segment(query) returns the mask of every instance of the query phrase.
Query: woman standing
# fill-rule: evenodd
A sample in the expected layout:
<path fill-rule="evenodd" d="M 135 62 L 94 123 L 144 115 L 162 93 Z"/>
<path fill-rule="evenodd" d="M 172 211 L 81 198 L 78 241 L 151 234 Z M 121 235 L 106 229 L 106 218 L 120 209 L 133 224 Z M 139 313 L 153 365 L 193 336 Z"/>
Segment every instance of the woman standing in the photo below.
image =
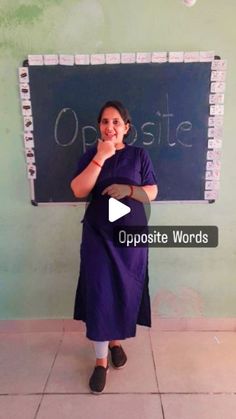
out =
<path fill-rule="evenodd" d="M 143 202 L 148 202 L 155 199 L 157 192 L 156 179 L 149 156 L 143 148 L 126 145 L 124 140 L 130 129 L 131 119 L 128 112 L 119 101 L 110 101 L 105 104 L 99 112 L 98 119 L 101 137 L 97 145 L 86 152 L 80 160 L 77 175 L 70 184 L 75 196 L 79 198 L 86 197 L 91 192 L 91 201 L 86 211 L 83 221 L 83 232 L 82 236 L 80 273 L 75 302 L 74 319 L 83 320 L 86 324 L 86 336 L 93 341 L 96 357 L 96 364 L 89 382 L 90 388 L 93 393 L 101 393 L 105 386 L 108 367 L 108 348 L 111 353 L 112 364 L 116 368 L 123 368 L 127 361 L 127 357 L 119 341 L 129 337 L 134 337 L 136 333 L 136 323 L 151 327 L 150 300 L 148 286 L 148 248 L 132 248 L 116 247 L 113 241 L 113 231 L 114 225 L 136 225 L 135 214 L 139 212 L 143 213 Z M 108 201 L 110 197 L 120 200 L 131 208 L 131 212 L 117 222 L 111 223 L 108 219 Z"/>

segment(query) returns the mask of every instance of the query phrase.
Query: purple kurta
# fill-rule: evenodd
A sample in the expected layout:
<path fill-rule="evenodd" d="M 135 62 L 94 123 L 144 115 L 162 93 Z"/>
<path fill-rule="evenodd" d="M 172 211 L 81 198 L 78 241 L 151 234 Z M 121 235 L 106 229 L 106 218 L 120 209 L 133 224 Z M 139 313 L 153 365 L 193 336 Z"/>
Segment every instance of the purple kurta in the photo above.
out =
<path fill-rule="evenodd" d="M 74 312 L 74 319 L 83 320 L 86 324 L 87 331 L 86 335 L 89 339 L 99 341 L 122 339 L 135 336 L 136 332 L 136 323 L 151 327 L 150 300 L 148 286 L 148 249 L 144 247 L 134 248 L 116 247 L 113 242 L 113 226 L 146 225 L 146 219 L 143 204 L 128 197 L 119 200 L 131 208 L 131 212 L 115 222 L 111 224 L 108 219 L 108 201 L 110 197 L 106 195 L 102 196 L 101 192 L 109 185 L 115 183 L 136 185 L 140 186 L 157 184 L 156 179 L 150 158 L 143 148 L 126 145 L 123 149 L 116 151 L 115 155 L 106 160 L 95 185 L 92 191 L 91 201 L 86 211 L 83 221 L 83 228 L 81 248 L 80 252 L 81 260 L 79 280 L 76 294 Z M 93 147 L 83 155 L 79 163 L 77 175 L 82 172 L 96 154 L 96 147 Z"/>

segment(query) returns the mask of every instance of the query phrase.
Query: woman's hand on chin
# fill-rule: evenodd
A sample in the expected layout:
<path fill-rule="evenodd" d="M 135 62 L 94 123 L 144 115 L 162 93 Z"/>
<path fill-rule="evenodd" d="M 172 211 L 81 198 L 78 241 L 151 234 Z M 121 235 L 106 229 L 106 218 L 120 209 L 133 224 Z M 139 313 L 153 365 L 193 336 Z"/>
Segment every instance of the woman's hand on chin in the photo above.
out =
<path fill-rule="evenodd" d="M 111 157 L 115 154 L 116 150 L 116 148 L 113 142 L 111 141 L 104 141 L 100 139 L 98 140 L 97 149 L 97 154 L 104 159 L 107 159 Z"/>

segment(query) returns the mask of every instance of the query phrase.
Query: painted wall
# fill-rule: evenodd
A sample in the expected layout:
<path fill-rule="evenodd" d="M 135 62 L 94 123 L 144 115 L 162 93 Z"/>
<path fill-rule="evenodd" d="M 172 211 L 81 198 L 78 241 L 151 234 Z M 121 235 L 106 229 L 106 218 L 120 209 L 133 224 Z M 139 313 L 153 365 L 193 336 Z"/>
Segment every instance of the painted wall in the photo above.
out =
<path fill-rule="evenodd" d="M 175 204 L 153 205 L 151 223 L 155 225 L 187 224 L 193 225 L 208 224 L 219 225 L 220 243 L 217 249 L 150 249 L 150 278 L 154 313 L 168 317 L 236 317 L 236 248 L 235 244 L 236 226 L 235 165 L 236 143 L 235 138 L 236 60 L 235 49 L 236 31 L 235 27 L 236 0 L 199 0 L 193 8 L 187 8 L 178 0 L 40 0 L 0 0 L 0 169 L 1 204 L 0 209 L 0 319 L 25 318 L 52 318 L 71 317 L 79 264 L 79 250 L 81 235 L 81 219 L 85 208 L 57 207 L 31 207 L 29 200 L 29 191 L 24 159 L 22 135 L 22 122 L 18 90 L 17 69 L 28 54 L 49 53 L 86 53 L 143 51 L 214 50 L 228 61 L 228 69 L 225 113 L 224 138 L 220 198 L 214 205 Z"/>

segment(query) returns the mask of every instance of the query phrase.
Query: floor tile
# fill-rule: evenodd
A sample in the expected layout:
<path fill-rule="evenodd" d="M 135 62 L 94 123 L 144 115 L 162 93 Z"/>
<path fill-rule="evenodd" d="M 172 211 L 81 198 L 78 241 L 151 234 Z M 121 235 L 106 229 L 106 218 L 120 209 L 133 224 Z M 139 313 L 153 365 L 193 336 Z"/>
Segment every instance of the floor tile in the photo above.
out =
<path fill-rule="evenodd" d="M 41 396 L 36 396 L 26 395 L 24 396 L 0 396 L 0 419 L 33 419 L 35 415 L 37 409 L 41 398 Z"/>
<path fill-rule="evenodd" d="M 235 419 L 236 415 L 236 395 L 222 395 L 163 395 L 162 398 L 163 407 L 164 409 L 165 419 L 174 419 L 178 418 L 185 419 Z"/>
<path fill-rule="evenodd" d="M 27 333 L 40 332 L 44 333 L 51 332 L 63 332 L 63 327 L 64 321 L 59 319 L 32 319 L 30 320 L 0 320 L 0 333 Z"/>
<path fill-rule="evenodd" d="M 63 327 L 66 332 L 80 332 L 85 334 L 86 332 L 86 327 L 84 322 L 83 321 L 79 321 L 71 319 L 64 319 L 63 322 Z"/>
<path fill-rule="evenodd" d="M 94 366 L 94 352 L 92 344 L 81 331 L 48 333 L 0 333 L 0 419 L 35 419 L 35 414 L 41 400 L 41 393 L 48 378 L 46 390 L 36 419 L 90 419 L 96 415 L 96 419 L 129 419 L 133 417 L 137 419 L 163 419 L 160 397 L 163 405 L 165 419 L 234 419 L 236 410 L 236 365 L 235 361 L 236 345 L 236 334 L 232 332 L 215 332 L 159 331 L 142 327 L 137 327 L 137 337 L 125 340 L 122 344 L 128 356 L 128 363 L 124 369 L 116 370 L 110 365 L 105 392 L 98 397 L 89 393 L 88 381 Z M 158 393 L 156 374 L 158 380 L 161 397 Z M 155 361 L 155 371 L 153 357 Z"/>
<path fill-rule="evenodd" d="M 139 419 L 161 419 L 163 418 L 161 410 L 159 395 L 128 395 L 122 394 L 111 395 L 103 394 L 98 396 L 94 395 L 48 395 L 44 397 L 37 419 L 88 419 L 94 418 L 99 419 L 128 419 L 132 418 Z"/>
<path fill-rule="evenodd" d="M 236 365 L 235 361 L 236 345 L 236 334 L 231 332 L 152 332 L 151 337 L 158 378 L 159 388 L 161 392 L 172 392 L 176 393 L 181 392 L 189 393 L 194 392 L 236 392 Z"/>
<path fill-rule="evenodd" d="M 93 347 L 91 342 L 84 336 L 80 333 L 65 333 L 63 341 L 48 383 L 46 390 L 47 393 L 62 393 L 66 392 L 77 393 L 89 393 L 88 381 L 94 367 L 95 360 Z M 131 392 L 158 392 L 151 349 L 149 332 L 143 328 L 138 328 L 136 339 L 128 339 L 124 341 L 123 345 L 128 357 L 128 362 L 126 367 L 116 371 L 111 364 L 107 379 L 106 393 L 111 393 L 116 392 L 120 393 Z"/>
<path fill-rule="evenodd" d="M 152 352 L 149 331 L 146 329 L 141 327 L 137 329 L 137 334 L 135 338 L 128 339 L 124 342 L 123 346 L 127 355 L 128 359 L 127 365 L 122 369 L 118 370 L 113 368 L 111 363 L 110 372 L 107 381 L 108 381 L 107 392 L 116 392 L 120 393 L 131 392 L 138 392 L 143 393 L 158 392 L 157 382 L 155 372 Z"/>
<path fill-rule="evenodd" d="M 54 333 L 29 333 L 25 334 L 22 333 L 18 334 L 0 334 L 0 369 L 1 373 L 0 378 L 0 394 L 18 393 L 21 394 L 42 392 L 43 388 L 45 384 L 57 350 L 62 334 Z"/>
<path fill-rule="evenodd" d="M 154 314 L 152 317 L 152 330 L 155 331 L 199 331 L 203 332 L 204 331 L 209 331 L 207 332 L 218 330 L 216 331 L 230 332 L 228 331 L 234 332 L 236 329 L 236 318 L 207 318 L 203 317 L 185 318 L 161 318 Z"/>
<path fill-rule="evenodd" d="M 46 391 L 48 393 L 89 393 L 88 382 L 89 376 L 94 365 L 94 353 L 92 343 L 81 333 L 69 332 L 64 335 L 61 347 L 57 357 L 49 379 L 47 384 Z"/>

